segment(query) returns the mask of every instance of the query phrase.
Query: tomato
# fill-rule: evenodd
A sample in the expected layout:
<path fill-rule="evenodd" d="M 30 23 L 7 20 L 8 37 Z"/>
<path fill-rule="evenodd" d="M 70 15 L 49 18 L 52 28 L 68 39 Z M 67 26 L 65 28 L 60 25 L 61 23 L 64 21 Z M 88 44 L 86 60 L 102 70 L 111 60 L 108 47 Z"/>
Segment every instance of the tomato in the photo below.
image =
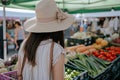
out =
<path fill-rule="evenodd" d="M 111 57 L 111 54 L 107 53 L 106 55 L 107 57 Z"/>
<path fill-rule="evenodd" d="M 118 57 L 114 56 L 112 57 L 115 59 Z"/>
<path fill-rule="evenodd" d="M 107 46 L 106 50 L 110 50 L 109 46 L 108 48 Z"/>
<path fill-rule="evenodd" d="M 99 54 L 98 51 L 93 51 L 95 52 L 92 52 L 96 57 L 100 55 Z"/>
<path fill-rule="evenodd" d="M 105 52 L 100 52 L 101 55 L 104 55 Z"/>
<path fill-rule="evenodd" d="M 115 56 L 117 54 L 115 52 L 111 52 L 111 55 Z"/>
<path fill-rule="evenodd" d="M 95 54 L 96 52 L 97 51 L 93 51 L 92 54 Z"/>
<path fill-rule="evenodd" d="M 116 53 L 119 54 L 120 54 L 120 52 Z"/>
<path fill-rule="evenodd" d="M 118 51 L 120 50 L 120 48 L 118 47 L 116 47 L 115 50 Z"/>
<path fill-rule="evenodd" d="M 115 58 L 111 56 L 110 59 L 112 60 L 116 59 Z"/>
<path fill-rule="evenodd" d="M 103 55 L 100 55 L 97 57 L 102 59 Z"/>
<path fill-rule="evenodd" d="M 93 54 L 97 57 L 99 56 L 99 53 L 97 53 Z"/>
<path fill-rule="evenodd" d="M 99 52 L 103 52 L 105 51 L 101 49 L 100 51 L 99 49 Z"/>
<path fill-rule="evenodd" d="M 110 61 L 112 60 L 108 58 L 108 59 L 105 60 Z"/>
<path fill-rule="evenodd" d="M 110 57 L 110 61 L 113 61 L 115 59 L 111 59 Z"/>
<path fill-rule="evenodd" d="M 113 46 L 111 46 L 110 49 L 113 50 L 116 48 Z"/>
<path fill-rule="evenodd" d="M 101 58 L 101 59 L 106 60 L 106 57 L 104 56 L 102 57 Z"/>
<path fill-rule="evenodd" d="M 108 53 L 109 54 L 108 52 L 105 52 L 104 54 L 106 57 Z"/>

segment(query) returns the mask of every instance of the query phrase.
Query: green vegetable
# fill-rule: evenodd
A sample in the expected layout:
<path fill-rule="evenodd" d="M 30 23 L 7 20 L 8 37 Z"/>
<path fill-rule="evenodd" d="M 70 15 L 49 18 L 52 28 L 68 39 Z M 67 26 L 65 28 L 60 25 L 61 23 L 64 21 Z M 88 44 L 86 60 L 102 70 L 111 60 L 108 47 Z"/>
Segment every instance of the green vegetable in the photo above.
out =
<path fill-rule="evenodd" d="M 71 68 L 76 68 L 81 71 L 84 72 L 86 69 L 90 75 L 94 77 L 104 71 L 108 64 L 109 64 L 111 63 L 97 58 L 94 56 L 89 56 L 85 54 L 80 55 L 82 54 L 76 54 L 75 58 L 68 58 L 69 60 L 67 64 L 70 65 Z M 75 75 L 76 73 L 76 75 L 79 74 L 74 72 L 76 71 L 73 71 L 70 76 L 73 78 Z"/>

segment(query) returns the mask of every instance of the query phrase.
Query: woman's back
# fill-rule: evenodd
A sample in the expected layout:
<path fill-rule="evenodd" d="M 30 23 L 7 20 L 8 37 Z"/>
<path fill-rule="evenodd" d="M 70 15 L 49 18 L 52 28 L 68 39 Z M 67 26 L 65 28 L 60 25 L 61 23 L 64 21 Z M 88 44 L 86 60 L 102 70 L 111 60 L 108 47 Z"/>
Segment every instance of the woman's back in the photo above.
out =
<path fill-rule="evenodd" d="M 45 40 L 41 42 L 37 49 L 36 54 L 36 66 L 34 67 L 31 66 L 33 65 L 30 65 L 27 61 L 24 67 L 23 74 L 23 80 L 50 80 L 50 76 L 49 72 L 50 74 L 49 70 L 50 71 L 49 67 L 50 69 L 50 51 L 52 40 L 51 39 Z M 54 44 L 53 57 L 53 67 L 57 61 L 58 60 L 60 55 L 62 54 L 60 53 L 64 53 L 64 49 L 58 44 L 56 43 Z M 19 57 L 20 55 L 22 60 L 24 55 L 23 56 L 23 51 L 24 50 L 20 49 L 19 53 Z M 22 47 L 24 44 L 23 42 Z M 33 68 L 33 72 L 32 70 Z"/>

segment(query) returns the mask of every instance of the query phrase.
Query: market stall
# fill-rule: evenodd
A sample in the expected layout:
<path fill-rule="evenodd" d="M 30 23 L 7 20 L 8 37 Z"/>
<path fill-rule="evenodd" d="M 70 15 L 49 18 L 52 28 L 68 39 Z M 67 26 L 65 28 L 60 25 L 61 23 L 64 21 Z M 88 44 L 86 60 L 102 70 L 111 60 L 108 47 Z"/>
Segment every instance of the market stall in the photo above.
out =
<path fill-rule="evenodd" d="M 66 43 L 67 49 L 66 47 L 67 52 L 66 65 L 65 63 L 66 68 L 65 79 L 68 80 L 119 80 L 120 76 L 120 71 L 119 73 L 120 68 L 119 64 L 120 64 L 120 42 L 120 34 L 119 30 L 120 26 L 120 20 L 119 15 L 120 17 L 119 11 L 111 11 L 109 12 L 90 13 L 77 14 L 76 17 L 78 24 L 78 28 L 79 26 L 78 32 L 76 32 L 72 35 L 65 41 Z M 87 22 L 87 30 L 83 30 Z M 106 30 L 106 29 L 111 27 L 112 25 L 112 29 L 110 30 Z M 116 31 L 113 29 L 117 28 Z M 91 28 L 91 30 L 88 29 L 89 28 Z M 114 30 L 113 31 L 113 32 L 110 31 Z M 100 31 L 103 30 L 105 31 Z M 80 29 L 81 27 L 82 29 Z M 98 29 L 99 27 L 99 31 Z M 78 73 L 80 74 L 77 74 Z"/>
<path fill-rule="evenodd" d="M 88 0 L 87 2 L 81 1 L 72 1 L 66 0 L 60 1 L 56 0 L 57 3 L 59 7 L 66 11 L 67 11 L 70 13 L 79 13 L 77 24 L 80 26 L 76 28 L 79 29 L 75 33 L 65 40 L 66 46 L 67 55 L 66 53 L 65 74 L 65 80 L 119 80 L 120 76 L 120 32 L 118 31 L 117 32 L 113 31 L 112 34 L 105 33 L 101 31 L 99 31 L 94 27 L 98 27 L 98 24 L 100 24 L 100 29 L 102 28 L 104 31 L 103 25 L 104 27 L 107 26 L 103 23 L 106 22 L 109 18 L 109 23 L 112 18 L 113 20 L 117 18 L 118 21 L 120 14 L 119 0 L 115 1 L 111 0 L 94 0 L 92 1 Z M 11 58 L 6 61 L 1 62 L 2 66 L 1 69 L 4 68 L 7 68 L 2 71 L 0 76 L 5 79 L 6 75 L 8 79 L 17 79 L 16 74 L 15 76 L 16 72 L 15 66 L 17 61 L 17 55 L 15 58 Z M 14 0 L 14 2 L 10 5 L 7 7 L 25 8 L 25 9 L 29 8 L 32 9 L 34 8 L 34 4 L 38 1 L 25 2 L 22 0 L 16 1 L 18 0 Z M 87 21 L 92 23 L 91 25 L 89 24 L 90 27 L 93 26 L 91 30 L 86 30 L 84 31 L 83 27 L 86 26 Z M 27 16 L 31 16 L 31 12 L 30 15 L 24 15 L 21 13 L 23 17 Z M 85 13 L 87 12 L 96 12 L 94 13 Z M 120 28 L 120 26 L 119 25 L 117 28 L 118 29 Z M 110 26 L 109 24 L 108 28 Z M 101 6 L 96 6 L 99 5 Z M 98 12 L 100 13 L 95 13 Z M 33 17 L 33 12 L 32 15 Z M 85 25 L 84 23 L 85 21 Z"/>

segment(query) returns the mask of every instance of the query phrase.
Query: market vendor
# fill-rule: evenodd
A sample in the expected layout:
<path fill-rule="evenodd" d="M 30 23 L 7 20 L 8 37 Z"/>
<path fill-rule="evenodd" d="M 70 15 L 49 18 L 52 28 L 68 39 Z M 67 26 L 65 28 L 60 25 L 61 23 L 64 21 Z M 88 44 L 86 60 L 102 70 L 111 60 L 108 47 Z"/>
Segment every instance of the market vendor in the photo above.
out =
<path fill-rule="evenodd" d="M 73 26 L 74 25 L 70 26 L 67 30 L 64 31 L 64 37 L 65 39 L 69 38 L 74 34 L 75 30 Z"/>

